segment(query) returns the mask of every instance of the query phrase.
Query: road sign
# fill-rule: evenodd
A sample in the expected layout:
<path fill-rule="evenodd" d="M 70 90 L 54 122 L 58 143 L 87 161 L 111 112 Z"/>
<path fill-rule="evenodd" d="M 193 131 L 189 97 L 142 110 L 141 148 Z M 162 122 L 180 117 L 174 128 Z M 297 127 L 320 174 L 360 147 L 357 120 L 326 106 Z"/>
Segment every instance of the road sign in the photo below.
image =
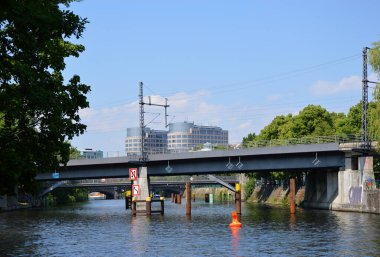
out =
<path fill-rule="evenodd" d="M 138 179 L 138 169 L 136 168 L 130 168 L 129 171 L 129 178 L 132 182 L 133 181 Z"/>
<path fill-rule="evenodd" d="M 140 196 L 140 185 L 136 184 L 132 185 L 132 196 Z"/>
<path fill-rule="evenodd" d="M 60 174 L 58 172 L 54 172 L 53 174 L 52 172 L 52 178 L 55 179 L 59 179 L 60 178 Z"/>

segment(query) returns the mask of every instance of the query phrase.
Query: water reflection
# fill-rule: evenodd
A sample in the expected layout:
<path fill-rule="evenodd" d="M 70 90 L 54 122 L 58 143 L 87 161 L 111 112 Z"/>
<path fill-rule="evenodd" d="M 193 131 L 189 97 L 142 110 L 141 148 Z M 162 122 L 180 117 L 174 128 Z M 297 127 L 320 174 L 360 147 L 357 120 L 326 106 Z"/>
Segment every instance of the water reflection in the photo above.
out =
<path fill-rule="evenodd" d="M 291 213 L 289 217 L 289 226 L 291 230 L 295 230 L 297 227 L 297 218 L 296 214 Z"/>
<path fill-rule="evenodd" d="M 230 227 L 232 241 L 233 253 L 234 256 L 238 256 L 239 242 L 240 238 L 239 237 L 239 230 L 242 228 L 238 227 Z"/>
<path fill-rule="evenodd" d="M 93 201 L 85 205 L 45 210 L 32 210 L 0 214 L 0 256 L 7 256 L 159 256 L 322 256 L 377 256 L 380 251 L 380 215 L 299 209 L 295 215 L 291 215 L 288 208 L 274 207 L 250 204 L 244 204 L 241 218 L 242 228 L 229 228 L 234 205 L 216 204 L 212 205 L 199 202 L 193 203 L 191 220 L 185 215 L 185 205 L 171 204 L 168 200 L 165 204 L 165 215 L 140 216 L 132 217 L 131 212 L 124 210 L 124 201 L 105 201 Z"/>

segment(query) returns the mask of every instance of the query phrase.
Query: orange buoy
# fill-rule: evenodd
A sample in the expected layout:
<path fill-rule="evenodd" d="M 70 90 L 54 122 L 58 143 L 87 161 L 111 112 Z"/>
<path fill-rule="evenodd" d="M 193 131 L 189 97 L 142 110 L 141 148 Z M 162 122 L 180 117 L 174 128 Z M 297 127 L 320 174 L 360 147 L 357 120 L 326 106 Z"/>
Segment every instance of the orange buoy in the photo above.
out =
<path fill-rule="evenodd" d="M 238 219 L 236 211 L 233 211 L 232 214 L 232 222 L 228 225 L 231 227 L 242 227 L 242 223 L 239 222 Z"/>

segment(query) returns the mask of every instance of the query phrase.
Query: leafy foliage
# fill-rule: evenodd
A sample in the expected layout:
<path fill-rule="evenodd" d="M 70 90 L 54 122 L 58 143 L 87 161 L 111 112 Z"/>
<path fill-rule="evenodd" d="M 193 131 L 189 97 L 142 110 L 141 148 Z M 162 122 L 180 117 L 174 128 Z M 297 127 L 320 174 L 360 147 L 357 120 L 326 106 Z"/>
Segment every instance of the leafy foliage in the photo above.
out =
<path fill-rule="evenodd" d="M 337 135 L 349 137 L 352 135 L 358 135 L 361 131 L 362 103 L 361 102 L 351 107 L 347 115 L 343 113 L 330 113 L 325 109 L 318 105 L 309 105 L 300 111 L 298 115 L 281 115 L 274 118 L 272 122 L 261 130 L 259 135 L 254 137 L 249 135 L 242 140 L 245 145 L 252 145 L 259 140 L 269 140 L 282 139 L 299 138 L 309 136 L 326 136 Z M 251 173 L 250 177 L 260 180 L 262 178 L 268 181 L 286 181 L 291 177 L 295 177 L 297 182 L 301 182 L 303 178 L 303 172 L 286 173 L 279 171 L 274 172 Z M 370 119 L 369 129 L 374 137 L 380 128 L 380 108 L 377 107 L 380 99 L 375 97 L 375 101 L 370 103 L 369 108 L 369 121 Z M 375 91 L 378 95 L 378 91 Z"/>
<path fill-rule="evenodd" d="M 66 9 L 73 0 L 42 0 L 36 1 L 2 0 L 0 4 L 0 150 L 0 193 L 13 193 L 16 185 L 22 186 L 25 191 L 32 191 L 34 178 L 37 172 L 53 171 L 58 168 L 60 163 L 65 164 L 69 158 L 70 144 L 66 141 L 84 132 L 86 126 L 80 123 L 79 110 L 89 106 L 85 95 L 90 91 L 90 87 L 80 82 L 79 76 L 75 75 L 65 85 L 62 72 L 65 68 L 64 58 L 72 56 L 78 57 L 80 52 L 84 51 L 84 46 L 69 42 L 70 39 L 79 39 L 83 33 L 87 20 L 79 17 L 72 12 Z"/>
<path fill-rule="evenodd" d="M 370 112 L 369 129 L 372 137 L 373 137 L 379 141 L 380 139 L 380 84 L 378 83 L 375 88 L 374 92 L 373 93 L 374 103 L 375 103 L 371 111 Z M 373 70 L 377 73 L 378 77 L 378 81 L 380 81 L 380 41 L 372 43 L 372 48 L 369 53 L 369 61 L 371 65 Z M 380 150 L 380 146 L 378 145 L 378 146 Z"/>
<path fill-rule="evenodd" d="M 369 52 L 369 62 L 372 67 L 372 68 L 380 77 L 380 41 L 379 41 L 372 43 L 372 48 Z"/>

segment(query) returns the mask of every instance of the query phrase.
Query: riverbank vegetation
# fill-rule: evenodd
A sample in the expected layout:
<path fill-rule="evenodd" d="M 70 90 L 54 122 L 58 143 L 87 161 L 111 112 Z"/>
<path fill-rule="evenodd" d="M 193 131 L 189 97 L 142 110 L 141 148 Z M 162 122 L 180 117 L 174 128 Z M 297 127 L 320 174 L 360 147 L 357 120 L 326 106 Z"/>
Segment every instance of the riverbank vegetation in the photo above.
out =
<path fill-rule="evenodd" d="M 75 203 L 84 202 L 88 201 L 88 196 L 89 192 L 87 189 L 71 188 L 57 188 L 57 189 L 49 193 L 46 197 L 46 205 L 50 206 L 59 205 L 65 205 Z"/>

